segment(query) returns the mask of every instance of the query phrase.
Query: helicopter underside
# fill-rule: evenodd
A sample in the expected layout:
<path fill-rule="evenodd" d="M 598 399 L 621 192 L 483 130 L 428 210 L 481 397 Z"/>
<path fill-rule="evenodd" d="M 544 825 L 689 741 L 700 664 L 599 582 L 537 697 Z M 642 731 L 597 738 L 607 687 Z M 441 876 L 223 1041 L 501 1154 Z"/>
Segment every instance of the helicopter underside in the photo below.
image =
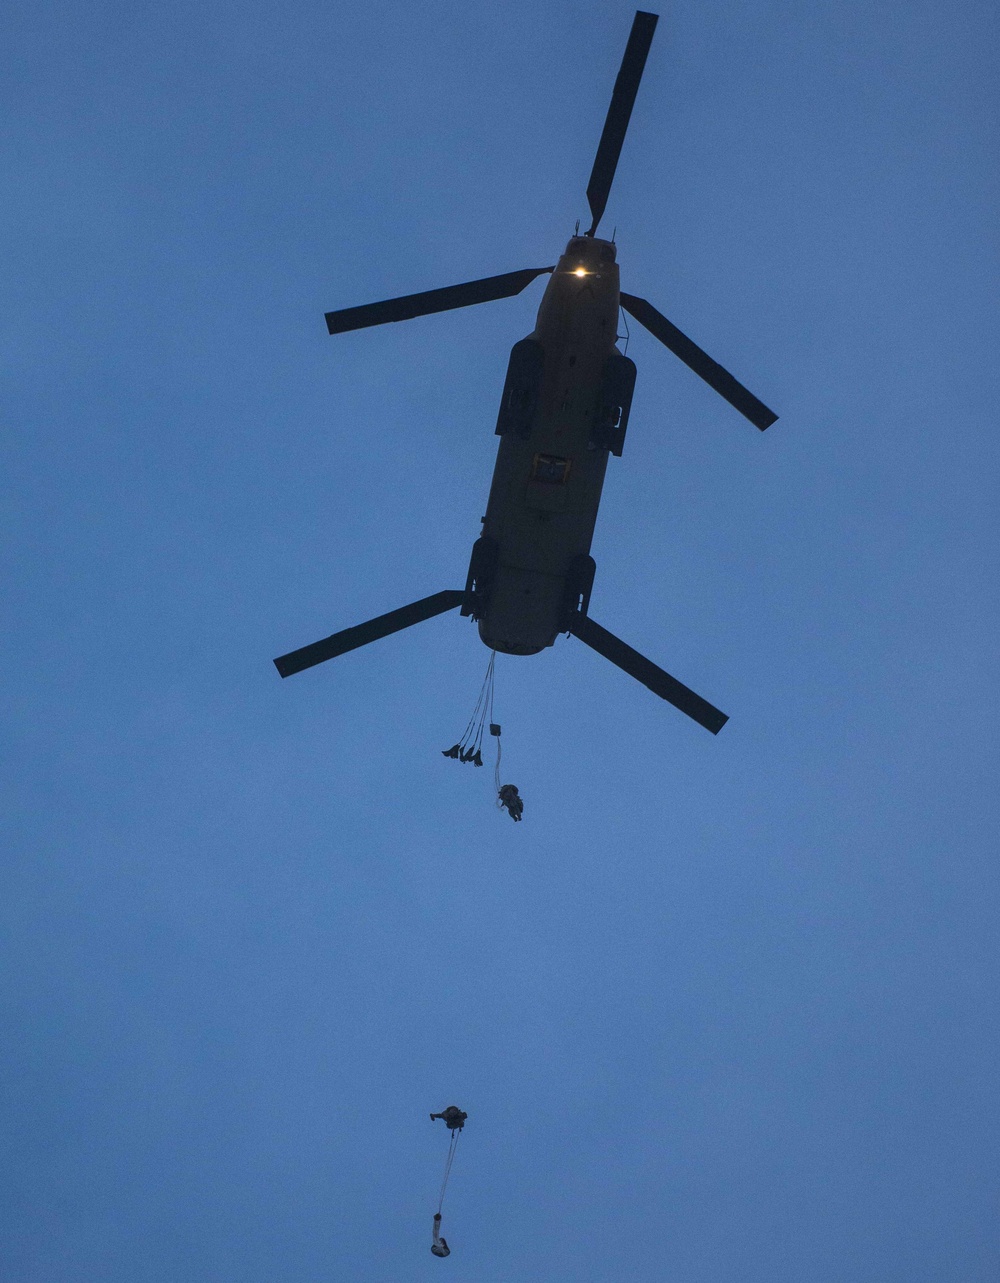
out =
<path fill-rule="evenodd" d="M 608 358 L 626 361 L 617 353 L 618 275 L 613 244 L 593 238 L 574 237 L 553 273 L 540 306 L 535 332 L 517 348 L 535 348 L 536 387 L 511 388 L 512 373 L 504 396 L 519 396 L 533 411 L 519 422 L 502 411 L 498 429 L 501 436 L 482 536 L 493 547 L 493 565 L 478 614 L 480 637 L 488 647 L 508 654 L 531 655 L 551 645 L 564 627 L 569 570 L 589 555 L 609 452 L 594 430 Z"/>
<path fill-rule="evenodd" d="M 563 577 L 531 571 L 521 571 L 506 567 L 498 577 L 492 593 L 488 615 L 479 621 L 480 638 L 489 649 L 512 655 L 532 655 L 553 644 L 558 634 L 563 587 Z"/>

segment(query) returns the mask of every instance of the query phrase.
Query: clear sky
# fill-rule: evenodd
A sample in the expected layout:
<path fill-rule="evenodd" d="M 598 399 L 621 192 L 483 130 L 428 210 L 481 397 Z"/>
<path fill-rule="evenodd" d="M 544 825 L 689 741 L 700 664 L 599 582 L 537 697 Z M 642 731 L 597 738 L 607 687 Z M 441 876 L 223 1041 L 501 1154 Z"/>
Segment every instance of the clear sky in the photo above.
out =
<path fill-rule="evenodd" d="M 553 261 L 574 229 L 633 11 L 626 0 L 129 3 L 22 0 L 2 20 L 3 573 L 2 1262 L 4 1283 L 359 1283 L 450 1278 L 453 1283 L 990 1283 L 997 1278 L 997 532 L 997 10 L 986 0 L 703 0 L 664 7 L 602 230 L 616 227 L 623 288 L 649 299 L 782 416 L 761 435 L 634 323 L 638 384 L 624 458 L 611 461 L 593 551 L 599 568 L 590 613 L 732 716 L 714 739 L 571 637 L 529 660 L 498 656 L 496 714 L 504 729 L 504 771 L 527 801 L 522 825 L 494 809 L 491 774 L 440 757 L 466 724 L 489 656 L 473 627 L 453 613 L 282 683 L 271 657 L 432 592 L 462 586 L 494 464 L 496 410 L 510 345 L 531 331 L 544 280 L 514 300 L 330 339 L 323 311 Z M 427 1114 L 453 1102 L 470 1112 L 445 1207 L 446 1263 L 427 1250 L 447 1135 Z"/>

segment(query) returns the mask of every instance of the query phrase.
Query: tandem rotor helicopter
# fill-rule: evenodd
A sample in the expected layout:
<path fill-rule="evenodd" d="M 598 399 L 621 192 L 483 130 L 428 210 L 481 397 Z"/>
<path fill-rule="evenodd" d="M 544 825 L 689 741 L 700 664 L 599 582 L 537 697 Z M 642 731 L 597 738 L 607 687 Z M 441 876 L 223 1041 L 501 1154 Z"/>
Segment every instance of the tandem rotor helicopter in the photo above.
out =
<path fill-rule="evenodd" d="M 597 237 L 658 17 L 640 10 L 635 15 L 586 192 L 593 220 L 585 235 L 574 234 L 555 267 L 531 268 L 325 314 L 330 335 L 515 296 L 542 274 L 550 274 L 532 333 L 513 345 L 495 429 L 500 440 L 482 533 L 474 545 L 464 590 L 445 590 L 281 656 L 273 662 L 283 678 L 455 608 L 478 624 L 480 638 L 491 651 L 531 656 L 552 645 L 561 632 L 575 636 L 711 732 L 719 733 L 727 716 L 590 618 L 588 611 L 596 567 L 590 549 L 609 455 L 622 456 L 636 374 L 636 364 L 617 349 L 617 324 L 620 305 L 762 432 L 779 417 L 644 299 L 620 291 L 615 243 Z"/>

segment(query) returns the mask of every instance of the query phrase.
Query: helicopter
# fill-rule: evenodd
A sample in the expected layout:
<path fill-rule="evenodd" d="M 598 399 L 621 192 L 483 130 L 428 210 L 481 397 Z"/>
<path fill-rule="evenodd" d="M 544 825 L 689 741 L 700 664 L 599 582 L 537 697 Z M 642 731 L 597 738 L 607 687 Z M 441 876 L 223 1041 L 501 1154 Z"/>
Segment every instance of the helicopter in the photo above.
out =
<path fill-rule="evenodd" d="M 582 236 L 577 229 L 555 266 L 521 270 L 325 314 L 330 335 L 512 297 L 543 275 L 549 275 L 532 334 L 513 344 L 495 430 L 500 439 L 482 532 L 473 546 L 465 588 L 442 591 L 274 659 L 283 678 L 453 609 L 476 622 L 481 640 L 494 652 L 531 656 L 552 645 L 561 633 L 573 635 L 714 734 L 729 720 L 725 714 L 593 620 L 588 612 L 596 569 L 590 550 L 609 455 L 622 456 L 636 376 L 636 364 L 616 347 L 620 306 L 762 432 L 778 417 L 646 300 L 620 291 L 616 243 L 597 237 L 658 18 L 658 14 L 636 11 L 586 192 L 593 222 Z"/>

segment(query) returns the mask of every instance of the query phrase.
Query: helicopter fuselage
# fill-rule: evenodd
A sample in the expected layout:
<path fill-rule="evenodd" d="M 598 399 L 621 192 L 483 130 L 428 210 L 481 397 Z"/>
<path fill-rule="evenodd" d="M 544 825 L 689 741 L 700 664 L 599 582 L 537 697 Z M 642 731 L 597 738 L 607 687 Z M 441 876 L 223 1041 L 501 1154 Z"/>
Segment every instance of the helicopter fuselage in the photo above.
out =
<path fill-rule="evenodd" d="M 480 637 L 489 648 L 512 654 L 530 655 L 552 645 L 565 626 L 565 611 L 589 596 L 595 566 L 589 555 L 609 453 L 621 454 L 636 367 L 616 348 L 619 307 L 619 275 L 613 242 L 576 235 L 554 269 L 541 302 L 534 331 L 513 349 L 497 425 L 500 441 L 482 533 L 474 551 L 469 583 L 476 604 L 469 612 L 478 620 Z"/>

